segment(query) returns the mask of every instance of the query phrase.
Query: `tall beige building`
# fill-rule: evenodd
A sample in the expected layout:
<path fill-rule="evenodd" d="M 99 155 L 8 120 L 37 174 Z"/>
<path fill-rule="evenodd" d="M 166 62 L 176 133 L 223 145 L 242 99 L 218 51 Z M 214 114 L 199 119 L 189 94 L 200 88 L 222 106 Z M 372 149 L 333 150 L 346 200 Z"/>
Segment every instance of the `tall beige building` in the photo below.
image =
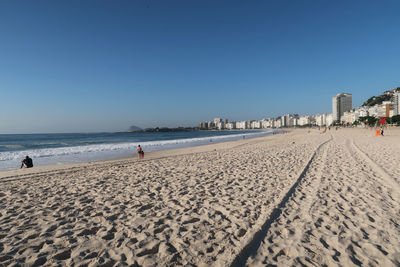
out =
<path fill-rule="evenodd" d="M 332 98 L 332 108 L 333 120 L 336 121 L 340 121 L 341 117 L 342 115 L 343 117 L 344 112 L 348 111 L 352 109 L 352 94 L 344 93 L 340 93 L 333 97 Z"/>

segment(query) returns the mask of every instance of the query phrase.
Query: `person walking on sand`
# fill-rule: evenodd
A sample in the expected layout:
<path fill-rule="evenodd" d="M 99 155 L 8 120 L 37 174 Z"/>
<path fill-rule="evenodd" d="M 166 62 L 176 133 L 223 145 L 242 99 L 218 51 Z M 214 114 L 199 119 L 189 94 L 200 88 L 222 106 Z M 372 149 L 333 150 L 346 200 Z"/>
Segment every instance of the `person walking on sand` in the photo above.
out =
<path fill-rule="evenodd" d="M 139 158 L 144 158 L 144 152 L 139 144 L 137 149 Z"/>
<path fill-rule="evenodd" d="M 383 136 L 384 136 L 384 131 L 382 127 L 381 127 L 380 131 L 380 135 Z"/>
<path fill-rule="evenodd" d="M 19 168 L 23 168 L 25 164 L 26 168 L 30 168 L 33 167 L 33 163 L 32 159 L 28 156 L 27 155 L 25 159 L 21 161 L 21 167 Z"/>

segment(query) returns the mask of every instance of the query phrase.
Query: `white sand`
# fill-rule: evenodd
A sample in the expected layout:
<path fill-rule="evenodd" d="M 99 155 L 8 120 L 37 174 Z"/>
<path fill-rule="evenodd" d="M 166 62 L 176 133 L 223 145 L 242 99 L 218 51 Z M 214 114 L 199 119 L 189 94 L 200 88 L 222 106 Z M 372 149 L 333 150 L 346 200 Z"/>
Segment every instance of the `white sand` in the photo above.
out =
<path fill-rule="evenodd" d="M 263 266 L 270 264 L 281 266 L 300 265 L 349 266 L 353 265 L 400 266 L 400 130 L 389 129 L 384 137 L 375 137 L 372 130 L 344 129 L 321 134 L 316 130 L 297 130 L 287 134 L 177 150 L 149 153 L 144 160 L 132 159 L 65 166 L 55 166 L 0 172 L 0 265 L 26 264 L 31 265 L 108 265 L 172 266 L 176 265 L 201 266 Z"/>

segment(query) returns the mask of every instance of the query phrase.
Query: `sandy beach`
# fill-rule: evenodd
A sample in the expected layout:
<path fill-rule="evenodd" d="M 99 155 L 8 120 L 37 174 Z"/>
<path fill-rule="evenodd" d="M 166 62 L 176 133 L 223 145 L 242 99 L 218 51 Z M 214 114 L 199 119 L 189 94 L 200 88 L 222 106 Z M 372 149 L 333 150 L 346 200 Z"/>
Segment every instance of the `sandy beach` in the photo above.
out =
<path fill-rule="evenodd" d="M 400 129 L 388 128 L 383 136 L 376 137 L 371 129 L 346 129 L 332 130 L 322 133 L 317 130 L 294 130 L 289 133 L 183 149 L 146 153 L 145 159 L 139 160 L 136 155 L 129 159 L 60 166 L 47 166 L 0 172 L 0 265 L 9 266 L 131 266 L 268 266 L 400 266 Z"/>

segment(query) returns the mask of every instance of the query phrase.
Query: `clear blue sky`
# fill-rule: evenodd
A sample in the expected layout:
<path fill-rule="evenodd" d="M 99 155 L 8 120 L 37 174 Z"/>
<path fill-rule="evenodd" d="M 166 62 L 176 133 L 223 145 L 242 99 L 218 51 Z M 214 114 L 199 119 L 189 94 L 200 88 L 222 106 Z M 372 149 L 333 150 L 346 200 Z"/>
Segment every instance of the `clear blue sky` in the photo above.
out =
<path fill-rule="evenodd" d="M 77 132 L 110 131 L 126 130 L 131 124 L 142 127 L 169 126 L 195 126 L 198 122 L 220 117 L 236 120 L 259 119 L 276 116 L 286 113 L 311 114 L 331 112 L 331 97 L 340 92 L 353 93 L 353 106 L 358 106 L 369 97 L 400 85 L 400 1 L 322 1 L 318 0 L 290 1 L 164 1 L 0 1 L 0 133 Z"/>

